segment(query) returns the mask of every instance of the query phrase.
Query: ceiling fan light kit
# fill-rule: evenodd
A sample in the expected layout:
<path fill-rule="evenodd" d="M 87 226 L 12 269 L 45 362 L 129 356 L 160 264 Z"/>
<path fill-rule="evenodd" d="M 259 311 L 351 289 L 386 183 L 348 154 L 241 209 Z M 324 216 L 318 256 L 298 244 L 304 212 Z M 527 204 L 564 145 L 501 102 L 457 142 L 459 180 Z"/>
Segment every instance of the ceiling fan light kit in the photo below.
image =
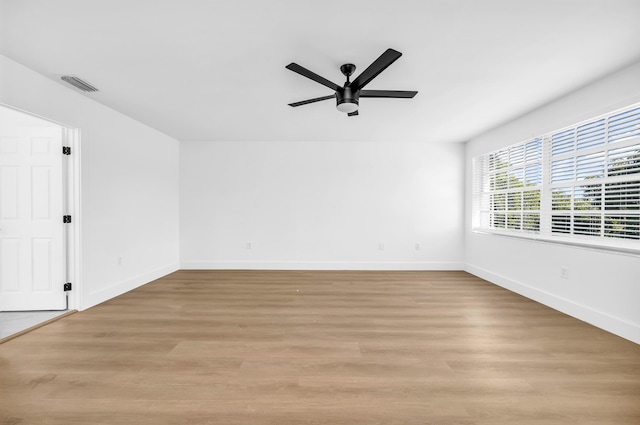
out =
<path fill-rule="evenodd" d="M 346 113 L 352 113 L 358 110 L 359 104 L 359 92 L 357 91 L 354 92 L 351 88 L 347 86 L 341 91 L 336 92 L 337 107 L 338 111 Z"/>
<path fill-rule="evenodd" d="M 335 94 L 306 100 L 298 102 L 290 103 L 289 106 L 295 107 L 333 98 L 335 98 L 338 111 L 345 113 L 349 116 L 354 116 L 358 115 L 359 102 L 360 97 L 379 98 L 413 98 L 418 91 L 362 90 L 367 84 L 394 62 L 403 54 L 393 49 L 388 49 L 352 82 L 350 80 L 351 75 L 355 72 L 356 66 L 353 64 L 345 64 L 340 67 L 341 72 L 346 76 L 346 81 L 342 87 L 326 79 L 295 63 L 288 64 L 286 68 L 303 76 L 334 90 Z"/>

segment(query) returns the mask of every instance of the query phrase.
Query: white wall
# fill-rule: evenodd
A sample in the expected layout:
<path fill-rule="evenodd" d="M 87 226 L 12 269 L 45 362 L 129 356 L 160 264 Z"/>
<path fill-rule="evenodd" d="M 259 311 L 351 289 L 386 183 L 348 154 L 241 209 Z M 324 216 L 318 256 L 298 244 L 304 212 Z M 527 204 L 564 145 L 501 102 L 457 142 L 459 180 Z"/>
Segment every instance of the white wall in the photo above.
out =
<path fill-rule="evenodd" d="M 82 258 L 78 305 L 73 307 L 84 309 L 178 269 L 178 212 L 178 166 L 179 142 L 173 139 L 46 78 L 11 60 L 0 55 L 0 102 L 61 123 L 67 126 L 79 128 L 81 133 L 81 214 L 76 217 L 81 219 Z M 117 264 L 117 257 L 122 257 L 122 265 Z"/>
<path fill-rule="evenodd" d="M 181 264 L 182 268 L 333 269 L 462 269 L 463 225 L 464 146 L 460 144 L 409 143 L 398 141 L 383 143 L 339 142 L 181 142 Z M 421 250 L 414 249 L 416 242 L 421 244 Z"/>
<path fill-rule="evenodd" d="M 640 256 L 636 256 L 493 235 L 480 234 L 471 232 L 472 183 L 471 178 L 472 158 L 476 156 L 626 106 L 640 101 L 640 63 L 637 63 L 475 139 L 467 143 L 466 154 L 466 195 L 465 252 L 466 270 L 493 282 L 633 341 L 640 343 Z M 560 279 L 560 267 L 568 267 L 569 279 Z"/>

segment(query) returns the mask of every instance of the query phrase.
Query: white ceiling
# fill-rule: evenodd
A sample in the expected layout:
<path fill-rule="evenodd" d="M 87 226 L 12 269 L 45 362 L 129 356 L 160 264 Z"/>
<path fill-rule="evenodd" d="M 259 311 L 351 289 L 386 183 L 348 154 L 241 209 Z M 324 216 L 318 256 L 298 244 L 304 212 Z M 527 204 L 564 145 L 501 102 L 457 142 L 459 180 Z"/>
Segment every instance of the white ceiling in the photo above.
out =
<path fill-rule="evenodd" d="M 283 0 L 0 0 L 1 53 L 55 80 L 59 74 L 76 74 L 101 90 L 88 96 L 180 140 L 242 141 L 391 140 L 439 142 L 464 141 L 640 59 L 640 1 L 636 0 L 386 0 L 315 1 Z M 293 61 L 341 85 L 345 81 L 338 66 L 349 61 L 357 65 L 356 76 L 389 47 L 400 51 L 404 55 L 366 87 L 370 89 L 419 90 L 415 99 L 361 99 L 360 116 L 349 118 L 336 110 L 332 99 L 292 109 L 287 103 L 330 94 L 330 90 L 284 68 Z"/>

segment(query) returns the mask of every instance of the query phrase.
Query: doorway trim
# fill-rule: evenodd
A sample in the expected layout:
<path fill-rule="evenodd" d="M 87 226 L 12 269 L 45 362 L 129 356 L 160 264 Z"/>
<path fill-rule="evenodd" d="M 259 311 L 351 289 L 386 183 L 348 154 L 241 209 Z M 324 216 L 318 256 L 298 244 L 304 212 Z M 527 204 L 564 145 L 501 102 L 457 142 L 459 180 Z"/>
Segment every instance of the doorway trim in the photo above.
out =
<path fill-rule="evenodd" d="M 65 196 L 65 203 L 68 214 L 72 215 L 73 219 L 67 228 L 65 240 L 67 282 L 72 283 L 72 290 L 67 293 L 67 310 L 80 310 L 82 297 L 81 272 L 81 223 L 82 219 L 80 198 L 81 190 L 81 156 L 80 129 L 66 126 L 63 125 L 65 135 L 63 145 L 71 148 L 71 154 L 67 162 Z"/>

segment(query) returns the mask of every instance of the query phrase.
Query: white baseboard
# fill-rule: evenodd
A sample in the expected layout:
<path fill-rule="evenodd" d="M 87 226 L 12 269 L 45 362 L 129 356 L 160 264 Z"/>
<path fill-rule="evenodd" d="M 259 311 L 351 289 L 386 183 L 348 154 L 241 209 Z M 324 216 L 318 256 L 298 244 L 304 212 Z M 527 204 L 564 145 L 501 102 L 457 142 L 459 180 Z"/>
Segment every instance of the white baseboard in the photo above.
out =
<path fill-rule="evenodd" d="M 84 290 L 80 308 L 77 310 L 84 310 L 125 293 L 150 282 L 157 279 L 179 270 L 179 263 L 170 264 L 116 283 L 95 293 L 87 294 Z"/>
<path fill-rule="evenodd" d="M 506 277 L 472 265 L 466 264 L 464 270 L 469 273 L 502 287 L 576 318 L 619 336 L 634 342 L 640 344 L 640 326 L 572 301 L 538 289 L 520 282 L 515 281 Z"/>
<path fill-rule="evenodd" d="M 183 261 L 181 264 L 181 269 L 199 270 L 221 270 L 225 269 L 234 270 L 412 270 L 416 271 L 425 270 L 463 270 L 464 263 L 454 262 L 294 262 L 260 261 Z"/>

